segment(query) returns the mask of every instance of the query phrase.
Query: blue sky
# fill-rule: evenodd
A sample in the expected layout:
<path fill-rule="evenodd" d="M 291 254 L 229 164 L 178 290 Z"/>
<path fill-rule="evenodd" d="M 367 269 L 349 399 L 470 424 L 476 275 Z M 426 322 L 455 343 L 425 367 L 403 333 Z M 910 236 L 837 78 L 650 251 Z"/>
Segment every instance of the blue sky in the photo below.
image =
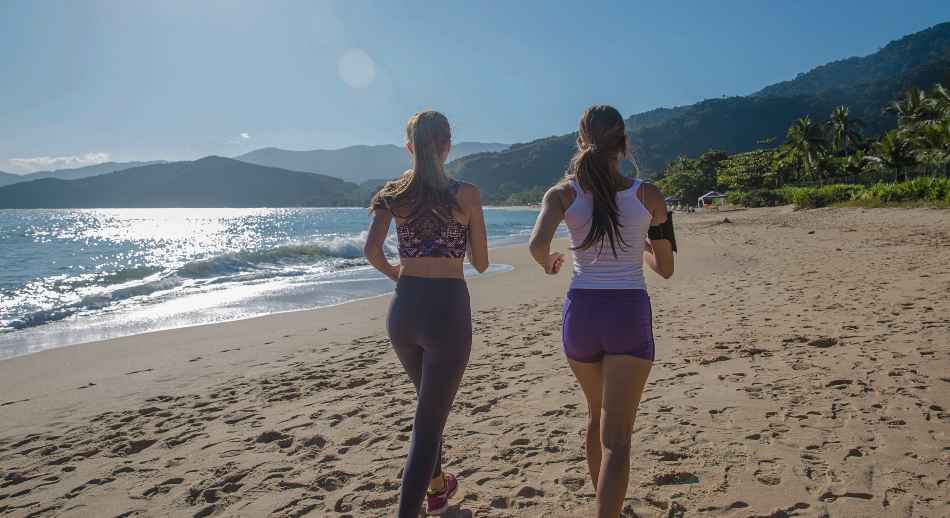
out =
<path fill-rule="evenodd" d="M 158 1 L 53 1 L 3 0 L 0 9 L 0 170 L 15 172 L 78 165 L 105 160 L 191 159 L 210 154 L 233 156 L 265 145 L 297 149 L 332 148 L 355 144 L 401 143 L 404 119 L 426 106 L 444 111 L 453 123 L 456 139 L 514 143 L 571 131 L 581 110 L 592 103 L 611 103 L 627 115 L 657 107 L 687 104 L 711 97 L 747 94 L 831 60 L 874 52 L 889 41 L 950 19 L 950 1 L 918 0 L 909 8 L 881 1 L 788 2 L 758 1 L 632 2 L 487 1 L 269 2 L 164 0 Z"/>

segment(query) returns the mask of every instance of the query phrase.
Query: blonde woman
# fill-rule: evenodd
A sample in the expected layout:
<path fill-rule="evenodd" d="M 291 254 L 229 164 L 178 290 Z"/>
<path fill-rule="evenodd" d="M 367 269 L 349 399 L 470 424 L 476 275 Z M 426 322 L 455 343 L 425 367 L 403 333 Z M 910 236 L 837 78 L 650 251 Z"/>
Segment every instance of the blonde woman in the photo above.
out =
<path fill-rule="evenodd" d="M 398 283 L 389 311 L 387 326 L 394 350 L 416 388 L 417 404 L 410 449 L 403 474 L 397 517 L 416 518 L 425 498 L 427 514 L 443 514 L 458 486 L 456 476 L 443 472 L 441 464 L 442 433 L 469 358 L 472 336 L 469 295 L 463 273 L 463 262 L 467 250 L 471 264 L 482 273 L 489 265 L 485 225 L 479 190 L 473 185 L 452 180 L 445 175 L 443 166 L 451 147 L 451 130 L 446 116 L 434 111 L 423 111 L 410 118 L 407 125 L 407 149 L 412 157 L 413 167 L 397 180 L 387 184 L 374 196 L 371 208 L 373 217 L 364 252 L 371 265 Z M 396 223 L 400 265 L 390 264 L 382 249 L 393 219 Z"/>

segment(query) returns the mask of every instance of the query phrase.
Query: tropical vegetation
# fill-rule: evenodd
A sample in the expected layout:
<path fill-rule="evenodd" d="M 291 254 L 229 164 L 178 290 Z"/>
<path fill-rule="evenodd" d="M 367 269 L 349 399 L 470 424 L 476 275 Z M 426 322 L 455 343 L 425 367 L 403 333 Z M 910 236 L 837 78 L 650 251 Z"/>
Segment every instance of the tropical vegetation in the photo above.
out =
<path fill-rule="evenodd" d="M 739 205 L 756 206 L 792 203 L 803 208 L 842 202 L 866 202 L 873 204 L 914 200 L 945 203 L 945 186 L 950 173 L 950 95 L 946 86 L 938 83 L 928 91 L 912 88 L 881 111 L 896 118 L 896 127 L 875 138 L 865 134 L 863 121 L 852 116 L 847 105 L 834 107 L 826 121 L 816 121 L 807 116 L 796 119 L 788 129 L 783 143 L 775 147 L 773 141 L 759 142 L 767 146 L 756 150 L 725 156 L 720 152 L 709 151 L 696 158 L 679 157 L 668 164 L 657 183 L 671 197 L 692 201 L 697 199 L 696 194 L 715 189 L 730 191 L 728 200 Z M 709 156 L 716 156 L 713 175 L 699 173 L 710 163 Z"/>
<path fill-rule="evenodd" d="M 950 208 L 950 178 L 934 177 L 920 177 L 908 181 L 894 182 L 880 182 L 869 185 L 853 184 L 832 184 L 823 186 L 797 187 L 785 187 L 777 189 L 760 189 L 748 191 L 733 191 L 727 194 L 728 202 L 737 205 L 759 207 L 791 204 L 799 208 L 816 208 L 836 204 L 871 207 L 908 204 Z"/>
<path fill-rule="evenodd" d="M 719 97 L 676 108 L 662 108 L 633 115 L 625 121 L 638 167 L 626 164 L 625 172 L 652 180 L 678 169 L 697 177 L 694 165 L 677 159 L 682 156 L 696 159 L 712 148 L 730 156 L 752 152 L 729 163 L 737 167 L 737 174 L 747 174 L 764 188 L 803 183 L 829 183 L 860 175 L 868 166 L 865 155 L 893 161 L 879 164 L 882 171 L 895 171 L 921 162 L 940 163 L 940 153 L 925 154 L 908 162 L 900 146 L 893 149 L 895 154 L 872 154 L 871 145 L 896 126 L 896 115 L 880 109 L 913 88 L 931 89 L 934 84 L 950 85 L 950 21 L 888 43 L 875 53 L 829 63 L 747 96 Z M 450 163 L 447 170 L 455 177 L 480 186 L 484 201 L 507 204 L 509 199 L 529 199 L 529 192 L 542 192 L 560 179 L 575 147 L 576 134 L 568 133 L 519 144 L 501 152 L 473 154 Z M 785 144 L 793 121 L 806 118 L 791 135 L 796 139 L 797 152 L 791 153 Z M 917 137 L 929 141 L 941 138 L 937 128 Z M 696 180 L 678 178 L 689 187 L 690 195 L 697 191 Z M 760 171 L 747 172 L 741 164 L 744 160 Z M 734 187 L 710 185 L 705 176 L 707 190 Z M 765 168 L 765 160 L 776 165 Z"/>

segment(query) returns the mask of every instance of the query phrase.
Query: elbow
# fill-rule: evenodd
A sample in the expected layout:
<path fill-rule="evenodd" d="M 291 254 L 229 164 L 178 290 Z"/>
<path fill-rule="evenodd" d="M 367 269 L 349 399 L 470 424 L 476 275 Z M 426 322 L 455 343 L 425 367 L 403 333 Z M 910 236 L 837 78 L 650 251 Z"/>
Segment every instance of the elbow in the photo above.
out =
<path fill-rule="evenodd" d="M 672 265 L 668 266 L 670 267 L 665 268 L 661 268 L 658 272 L 661 277 L 665 279 L 669 279 L 673 276 L 674 272 L 674 269 Z"/>
<path fill-rule="evenodd" d="M 470 263 L 473 268 L 479 273 L 484 273 L 488 268 L 490 263 L 488 257 L 470 257 Z"/>
<path fill-rule="evenodd" d="M 381 246 L 368 243 L 363 246 L 363 254 L 366 259 L 372 263 L 376 259 L 383 255 Z"/>

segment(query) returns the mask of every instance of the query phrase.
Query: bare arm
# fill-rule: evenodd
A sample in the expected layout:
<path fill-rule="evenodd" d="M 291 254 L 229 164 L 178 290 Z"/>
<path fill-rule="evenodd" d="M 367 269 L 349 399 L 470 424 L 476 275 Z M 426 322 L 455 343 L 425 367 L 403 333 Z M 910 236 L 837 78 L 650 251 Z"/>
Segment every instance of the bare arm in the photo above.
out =
<path fill-rule="evenodd" d="M 563 221 L 565 210 L 562 195 L 563 186 L 554 186 L 545 193 L 542 204 L 542 208 L 532 232 L 529 243 L 529 250 L 535 261 L 545 269 L 546 273 L 554 274 L 558 272 L 563 261 L 563 253 L 551 253 L 550 246 L 558 226 Z"/>
<path fill-rule="evenodd" d="M 390 264 L 385 255 L 383 249 L 383 245 L 388 234 L 390 225 L 392 220 L 392 215 L 390 211 L 385 209 L 377 209 L 373 211 L 373 219 L 369 229 L 367 238 L 364 248 L 364 254 L 370 264 L 382 273 L 394 281 L 398 279 L 400 271 L 400 266 Z"/>
<path fill-rule="evenodd" d="M 487 238 L 487 233 L 483 209 L 480 197 L 480 192 L 477 187 L 467 185 L 462 193 L 463 205 L 469 215 L 468 258 L 473 267 L 480 273 L 485 272 L 489 265 Z"/>
<path fill-rule="evenodd" d="M 674 274 L 674 258 L 671 241 L 665 239 L 653 241 L 648 241 L 644 249 L 644 261 L 652 270 L 665 279 L 669 279 Z M 667 211 L 663 194 L 657 187 L 651 184 L 644 184 L 642 194 L 643 203 L 652 214 L 651 226 L 659 225 L 667 221 Z"/>

